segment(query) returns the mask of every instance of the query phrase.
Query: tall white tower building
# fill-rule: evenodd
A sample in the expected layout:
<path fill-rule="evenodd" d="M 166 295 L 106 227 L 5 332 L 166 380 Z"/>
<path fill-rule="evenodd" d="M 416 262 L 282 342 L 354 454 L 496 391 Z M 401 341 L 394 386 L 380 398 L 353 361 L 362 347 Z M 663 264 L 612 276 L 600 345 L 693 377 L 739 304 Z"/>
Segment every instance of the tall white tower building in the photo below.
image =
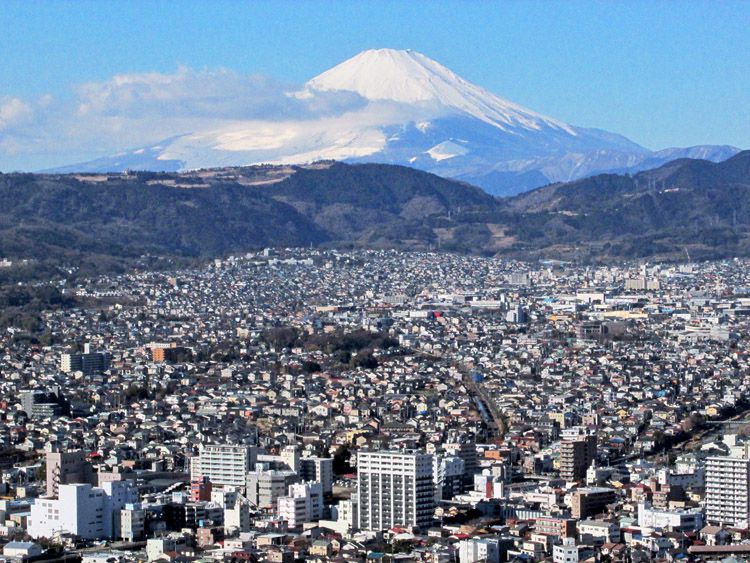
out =
<path fill-rule="evenodd" d="M 709 457 L 706 461 L 706 519 L 709 523 L 747 529 L 750 525 L 750 459 L 743 457 Z"/>
<path fill-rule="evenodd" d="M 203 477 L 207 477 L 213 485 L 226 486 L 232 486 L 245 489 L 246 483 L 246 474 L 255 466 L 257 458 L 257 447 L 245 445 L 212 445 L 203 445 L 199 456 L 192 458 L 191 463 L 191 480 L 197 480 Z"/>
<path fill-rule="evenodd" d="M 395 526 L 426 528 L 431 524 L 434 510 L 434 494 L 432 474 L 433 455 L 423 453 L 383 451 L 379 452 L 360 452 L 357 457 L 359 512 L 359 524 L 361 529 L 376 531 L 388 529 Z"/>

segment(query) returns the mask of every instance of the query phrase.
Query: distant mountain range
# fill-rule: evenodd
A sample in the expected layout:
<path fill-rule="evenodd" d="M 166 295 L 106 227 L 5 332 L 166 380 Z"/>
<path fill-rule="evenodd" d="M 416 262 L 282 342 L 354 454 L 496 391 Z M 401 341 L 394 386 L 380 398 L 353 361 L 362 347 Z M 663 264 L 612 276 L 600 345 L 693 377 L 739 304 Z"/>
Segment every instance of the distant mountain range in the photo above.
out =
<path fill-rule="evenodd" d="M 622 136 L 597 129 L 577 127 L 540 114 L 509 101 L 467 81 L 425 55 L 411 51 L 380 49 L 365 51 L 308 81 L 301 90 L 287 95 L 312 102 L 334 93 L 349 93 L 354 101 L 332 114 L 305 118 L 223 121 L 199 131 L 188 131 L 156 144 L 109 157 L 55 169 L 51 172 L 93 172 L 139 170 L 174 171 L 265 163 L 298 164 L 327 159 L 351 162 L 373 162 L 404 165 L 475 184 L 494 195 L 513 195 L 551 182 L 570 181 L 606 171 L 635 173 L 680 158 L 698 158 L 721 162 L 740 151 L 732 146 L 703 146 L 650 151 Z"/>
<path fill-rule="evenodd" d="M 552 184 L 511 198 L 495 198 L 476 187 L 406 167 L 377 164 L 320 163 L 304 166 L 265 166 L 178 173 L 77 174 L 65 175 L 0 174 L 0 256 L 34 258 L 44 261 L 114 259 L 143 255 L 215 256 L 271 246 L 305 246 L 428 249 L 533 259 L 540 258 L 602 261 L 627 258 L 696 259 L 750 256 L 750 151 L 744 151 L 721 163 L 683 158 L 635 175 L 604 174 L 564 184 Z"/>

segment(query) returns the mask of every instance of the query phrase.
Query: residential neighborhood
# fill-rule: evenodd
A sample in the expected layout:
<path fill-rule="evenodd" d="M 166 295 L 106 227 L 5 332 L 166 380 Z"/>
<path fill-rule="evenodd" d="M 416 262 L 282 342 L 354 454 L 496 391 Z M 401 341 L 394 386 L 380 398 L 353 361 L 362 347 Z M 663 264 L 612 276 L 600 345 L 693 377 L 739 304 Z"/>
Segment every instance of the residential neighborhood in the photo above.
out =
<path fill-rule="evenodd" d="M 160 561 L 410 561 L 441 562 L 743 560 L 750 556 L 750 271 L 746 260 L 676 264 L 640 263 L 594 266 L 555 261 L 527 262 L 447 254 L 380 250 L 269 249 L 175 269 L 144 269 L 124 274 L 44 282 L 66 298 L 65 305 L 43 309 L 28 330 L 4 328 L 0 364 L 0 545 L 3 560 Z"/>

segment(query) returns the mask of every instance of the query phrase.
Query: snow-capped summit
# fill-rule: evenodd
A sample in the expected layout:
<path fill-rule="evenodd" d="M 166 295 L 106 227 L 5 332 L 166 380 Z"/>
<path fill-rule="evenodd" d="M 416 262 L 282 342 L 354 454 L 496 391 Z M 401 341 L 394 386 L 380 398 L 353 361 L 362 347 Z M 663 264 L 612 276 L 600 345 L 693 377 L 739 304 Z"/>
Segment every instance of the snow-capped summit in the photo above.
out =
<path fill-rule="evenodd" d="M 600 130 L 577 127 L 534 112 L 471 83 L 429 57 L 411 50 L 377 49 L 362 52 L 308 81 L 301 90 L 287 94 L 310 107 L 337 108 L 333 111 L 300 113 L 279 118 L 225 119 L 203 125 L 199 130 L 188 131 L 121 155 L 57 169 L 61 171 L 120 171 L 126 169 L 170 170 L 269 163 L 305 163 L 323 159 L 401 164 L 477 184 L 493 194 L 513 194 L 554 181 L 568 181 L 604 171 L 634 171 L 693 154 L 718 161 L 739 151 L 731 147 L 703 147 L 652 152 L 619 135 Z"/>
<path fill-rule="evenodd" d="M 539 114 L 507 100 L 465 80 L 443 65 L 421 53 L 409 50 L 383 49 L 370 49 L 362 52 L 317 76 L 306 84 L 307 90 L 334 91 L 353 91 L 369 101 L 390 101 L 408 104 L 432 103 L 464 113 L 503 129 L 507 127 L 519 127 L 536 130 L 546 127 L 559 128 L 575 136 L 575 130 L 565 123 Z"/>

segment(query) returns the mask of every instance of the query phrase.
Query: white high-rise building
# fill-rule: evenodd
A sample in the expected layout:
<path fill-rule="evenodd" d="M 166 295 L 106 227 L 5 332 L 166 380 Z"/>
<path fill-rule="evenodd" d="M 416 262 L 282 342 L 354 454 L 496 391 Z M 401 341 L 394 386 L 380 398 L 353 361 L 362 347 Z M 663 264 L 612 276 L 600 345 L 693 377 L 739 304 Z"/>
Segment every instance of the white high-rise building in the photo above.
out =
<path fill-rule="evenodd" d="M 246 484 L 246 475 L 255 465 L 257 457 L 257 447 L 245 445 L 216 445 L 212 444 L 203 446 L 199 455 L 191 459 L 191 480 L 196 481 L 206 476 L 213 485 L 245 488 Z"/>
<path fill-rule="evenodd" d="M 434 510 L 434 488 L 432 474 L 433 455 L 429 454 L 385 451 L 379 452 L 360 452 L 357 458 L 359 513 L 359 524 L 361 529 L 375 531 L 384 530 L 396 526 L 427 528 L 431 524 Z"/>
<path fill-rule="evenodd" d="M 250 503 L 258 507 L 271 508 L 276 508 L 278 499 L 286 495 L 290 485 L 298 481 L 298 475 L 294 471 L 288 470 L 278 470 L 270 469 L 269 464 L 263 463 L 257 463 L 254 471 L 247 472 L 246 479 L 246 495 Z"/>
<path fill-rule="evenodd" d="M 358 499 L 355 492 L 350 499 L 339 500 L 339 503 L 331 508 L 332 514 L 336 521 L 345 525 L 345 529 L 349 531 L 355 529 L 359 529 L 358 516 Z"/>
<path fill-rule="evenodd" d="M 321 483 L 315 482 L 311 483 L 300 483 L 289 485 L 288 496 L 278 498 L 278 512 L 280 517 L 288 522 L 289 528 L 296 528 L 304 523 L 318 520 L 322 517 L 323 501 L 323 488 Z"/>
<path fill-rule="evenodd" d="M 706 461 L 706 521 L 712 524 L 723 525 L 746 529 L 750 526 L 750 460 L 743 457 L 709 457 Z"/>
<path fill-rule="evenodd" d="M 126 541 L 137 541 L 143 539 L 145 535 L 145 513 L 140 504 L 127 504 L 120 512 L 119 516 L 120 520 L 120 531 L 119 536 Z"/>
<path fill-rule="evenodd" d="M 103 488 L 96 488 L 88 484 L 63 484 L 59 486 L 58 498 L 40 498 L 32 505 L 28 526 L 28 534 L 35 538 L 50 538 L 62 533 L 70 533 L 85 539 L 109 539 L 121 536 L 121 509 L 138 501 L 137 489 L 131 481 L 111 481 L 104 484 Z"/>
<path fill-rule="evenodd" d="M 286 445 L 281 451 L 280 456 L 282 463 L 287 466 L 290 471 L 300 472 L 300 453 L 299 448 L 295 445 Z"/>
<path fill-rule="evenodd" d="M 451 431 L 448 438 L 448 442 L 443 445 L 443 449 L 448 456 L 455 456 L 461 458 L 464 462 L 464 488 L 471 488 L 473 481 L 473 477 L 478 471 L 478 460 L 475 440 L 463 433 Z"/>
<path fill-rule="evenodd" d="M 435 456 L 433 459 L 433 480 L 435 487 L 435 495 L 436 501 L 447 499 L 450 500 L 455 496 L 462 493 L 464 489 L 465 462 L 459 456 Z"/>

